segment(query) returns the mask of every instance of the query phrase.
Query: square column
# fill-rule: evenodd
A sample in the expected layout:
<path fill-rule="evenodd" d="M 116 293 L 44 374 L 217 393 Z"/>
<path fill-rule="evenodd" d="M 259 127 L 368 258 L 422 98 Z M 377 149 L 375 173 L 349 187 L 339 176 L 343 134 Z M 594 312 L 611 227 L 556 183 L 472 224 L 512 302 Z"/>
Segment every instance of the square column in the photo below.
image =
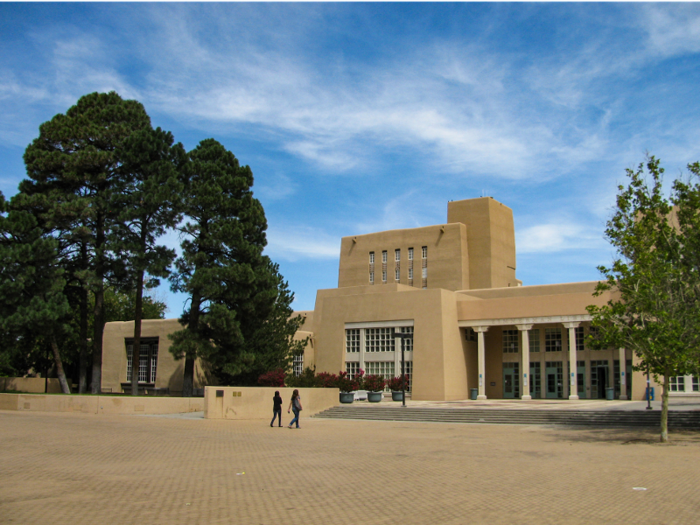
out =
<path fill-rule="evenodd" d="M 627 400 L 628 398 L 626 392 L 627 392 L 626 385 L 626 352 L 624 348 L 620 348 L 619 351 L 620 373 L 620 393 L 619 400 Z"/>
<path fill-rule="evenodd" d="M 475 332 L 477 332 L 478 342 L 478 393 L 477 400 L 483 400 L 487 399 L 485 392 L 485 348 L 484 333 L 490 328 L 486 326 L 473 327 Z"/>
<path fill-rule="evenodd" d="M 567 322 L 562 324 L 568 329 L 569 343 L 569 378 L 568 382 L 569 388 L 569 393 L 568 400 L 578 400 L 576 376 L 577 376 L 576 346 L 575 335 L 575 329 L 581 324 L 578 322 Z"/>
<path fill-rule="evenodd" d="M 532 323 L 527 325 L 516 325 L 517 329 L 520 331 L 522 344 L 521 364 L 522 370 L 521 374 L 522 380 L 522 391 L 521 400 L 531 400 L 530 389 L 530 383 L 528 380 L 530 368 L 529 343 L 529 330 L 532 329 Z"/>

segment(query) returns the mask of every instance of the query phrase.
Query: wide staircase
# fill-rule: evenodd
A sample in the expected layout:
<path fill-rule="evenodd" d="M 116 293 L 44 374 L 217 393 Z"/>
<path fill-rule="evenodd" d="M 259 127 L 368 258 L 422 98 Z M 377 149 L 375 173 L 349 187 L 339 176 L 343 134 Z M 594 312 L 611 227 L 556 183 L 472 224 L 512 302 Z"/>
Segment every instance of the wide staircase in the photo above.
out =
<path fill-rule="evenodd" d="M 500 409 L 472 409 L 452 408 L 448 409 L 407 407 L 374 407 L 370 405 L 340 405 L 314 415 L 314 418 L 361 420 L 486 424 L 555 425 L 620 428 L 631 427 L 658 427 L 660 423 L 661 410 L 645 411 L 613 411 L 537 409 L 518 410 Z M 669 429 L 691 429 L 700 430 L 700 411 L 669 411 Z"/>

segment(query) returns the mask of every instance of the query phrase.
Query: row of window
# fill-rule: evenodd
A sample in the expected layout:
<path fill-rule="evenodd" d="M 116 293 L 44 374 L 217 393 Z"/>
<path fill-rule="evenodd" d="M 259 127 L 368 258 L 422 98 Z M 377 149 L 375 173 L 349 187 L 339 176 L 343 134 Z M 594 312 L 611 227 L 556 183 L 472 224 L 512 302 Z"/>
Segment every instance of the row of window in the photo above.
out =
<path fill-rule="evenodd" d="M 413 281 L 414 277 L 413 268 L 408 268 L 408 279 Z M 400 282 L 400 269 L 396 267 L 395 272 L 395 281 Z M 374 271 L 370 269 L 369 276 L 369 282 L 372 283 L 374 282 Z M 382 269 L 382 281 L 385 282 L 387 281 L 387 271 Z M 425 266 L 422 270 L 422 279 L 427 279 L 427 269 Z"/>
<path fill-rule="evenodd" d="M 381 375 L 383 378 L 388 379 L 400 376 L 400 364 L 398 371 L 394 361 L 378 361 L 376 362 L 369 362 L 365 363 L 365 375 Z M 346 362 L 346 371 L 350 379 L 354 379 L 359 373 L 360 367 L 358 362 Z M 413 364 L 411 360 L 406 360 L 404 371 L 407 376 L 407 390 L 411 391 Z"/>
<path fill-rule="evenodd" d="M 396 337 L 394 328 L 366 328 L 364 329 L 346 329 L 346 352 L 351 353 L 357 353 L 361 351 L 361 330 L 364 331 L 364 339 L 365 343 L 364 352 L 394 352 Z M 413 341 L 410 337 L 403 340 L 403 350 L 408 351 L 413 351 Z M 401 327 L 400 332 L 405 334 L 413 333 L 413 327 Z"/>
<path fill-rule="evenodd" d="M 140 345 L 138 379 L 140 383 L 155 383 L 156 377 L 158 349 L 158 342 L 145 342 Z M 132 378 L 133 364 L 133 343 L 127 342 L 127 382 L 131 382 Z"/>
<path fill-rule="evenodd" d="M 544 328 L 545 342 L 545 352 L 557 352 L 562 351 L 563 347 L 562 342 L 562 329 L 557 327 L 555 328 Z M 504 353 L 518 353 L 520 349 L 519 336 L 520 331 L 508 329 L 502 331 L 502 347 Z M 528 331 L 529 351 L 532 353 L 540 352 L 540 329 L 532 329 Z M 579 327 L 575 329 L 575 346 L 577 351 L 582 351 L 585 349 L 584 338 L 584 327 Z M 475 337 L 469 332 L 466 337 L 470 340 L 475 340 Z"/>
<path fill-rule="evenodd" d="M 385 264 L 388 262 L 388 254 L 387 250 L 382 250 L 382 263 Z M 400 262 L 401 258 L 401 249 L 395 249 L 395 262 Z M 414 259 L 414 248 L 410 247 L 408 249 L 408 260 L 411 261 Z M 369 263 L 374 265 L 375 261 L 375 252 L 371 251 L 369 254 Z M 422 246 L 421 251 L 422 259 L 427 259 L 427 246 Z"/>
<path fill-rule="evenodd" d="M 675 376 L 670 378 L 670 392 L 700 392 L 700 377 L 696 376 Z"/>

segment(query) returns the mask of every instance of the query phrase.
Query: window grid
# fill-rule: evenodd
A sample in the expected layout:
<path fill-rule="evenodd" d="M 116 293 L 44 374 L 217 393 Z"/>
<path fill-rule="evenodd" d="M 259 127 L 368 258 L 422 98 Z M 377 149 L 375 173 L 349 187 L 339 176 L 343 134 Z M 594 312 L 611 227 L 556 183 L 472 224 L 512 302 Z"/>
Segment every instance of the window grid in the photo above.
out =
<path fill-rule="evenodd" d="M 692 379 L 692 390 L 693 392 L 697 392 L 700 391 L 699 378 L 698 376 L 693 376 Z"/>
<path fill-rule="evenodd" d="M 387 281 L 387 272 L 386 270 L 382 270 L 382 281 L 385 282 Z"/>
<path fill-rule="evenodd" d="M 380 352 L 395 351 L 394 328 L 365 328 L 366 350 L 368 352 Z"/>
<path fill-rule="evenodd" d="M 375 272 L 371 271 L 369 273 L 369 282 L 372 283 L 374 282 L 374 273 Z"/>
<path fill-rule="evenodd" d="M 518 353 L 519 349 L 518 344 L 518 340 L 519 330 L 503 330 L 502 335 L 502 348 L 504 353 Z"/>
<path fill-rule="evenodd" d="M 540 333 L 539 329 L 533 329 L 528 332 L 529 346 L 529 352 L 540 353 Z"/>
<path fill-rule="evenodd" d="M 360 353 L 360 329 L 346 329 L 346 353 Z"/>
<path fill-rule="evenodd" d="M 411 247 L 409 247 L 408 250 L 408 260 L 411 261 L 413 260 L 414 253 L 414 249 Z"/>
<path fill-rule="evenodd" d="M 413 268 L 409 268 L 408 271 L 408 279 L 411 280 L 413 279 Z"/>
<path fill-rule="evenodd" d="M 533 397 L 540 397 L 541 389 L 541 381 L 540 366 L 540 362 L 530 362 L 530 392 Z"/>
<path fill-rule="evenodd" d="M 396 281 L 400 281 L 400 270 L 401 269 L 397 268 L 395 270 L 395 279 Z"/>
<path fill-rule="evenodd" d="M 584 328 L 582 327 L 579 327 L 575 328 L 575 341 L 576 351 L 583 351 L 584 349 Z"/>
<path fill-rule="evenodd" d="M 382 251 L 382 263 L 386 264 L 387 262 L 387 251 Z"/>
<path fill-rule="evenodd" d="M 144 343 L 140 345 L 138 381 L 144 383 L 155 383 L 157 368 L 157 364 L 158 342 L 154 343 Z M 127 382 L 132 381 L 133 365 L 133 344 L 126 344 L 127 354 Z"/>
<path fill-rule="evenodd" d="M 519 363 L 515 362 L 510 362 L 506 363 L 503 363 L 504 377 L 504 394 L 512 394 L 516 398 L 520 398 L 520 392 Z M 508 384 L 506 381 L 506 370 L 512 370 L 512 376 L 513 384 Z"/>
<path fill-rule="evenodd" d="M 402 338 L 403 350 L 407 352 L 413 352 L 413 338 Z M 401 327 L 400 332 L 403 334 L 413 334 L 413 327 Z"/>
<path fill-rule="evenodd" d="M 346 362 L 346 370 L 349 379 L 355 379 L 355 378 L 359 373 L 360 368 L 359 367 L 359 363 L 357 362 Z"/>
<path fill-rule="evenodd" d="M 375 256 L 374 252 L 369 252 L 369 264 L 374 264 L 375 260 Z"/>
<path fill-rule="evenodd" d="M 394 377 L 395 371 L 395 365 L 394 361 L 372 361 L 365 363 L 366 375 L 381 375 L 385 378 L 390 378 Z"/>
<path fill-rule="evenodd" d="M 685 392 L 685 376 L 671 376 L 670 379 L 670 392 Z"/>
<path fill-rule="evenodd" d="M 422 259 L 427 259 L 427 246 L 424 246 L 421 248 L 422 252 Z"/>
<path fill-rule="evenodd" d="M 395 249 L 395 262 L 399 262 L 401 257 L 400 256 L 401 249 Z"/>
<path fill-rule="evenodd" d="M 293 374 L 297 377 L 301 375 L 303 371 L 304 357 L 304 353 L 294 355 L 293 364 Z"/>
<path fill-rule="evenodd" d="M 560 328 L 545 328 L 545 352 L 556 352 L 561 351 L 562 336 Z"/>

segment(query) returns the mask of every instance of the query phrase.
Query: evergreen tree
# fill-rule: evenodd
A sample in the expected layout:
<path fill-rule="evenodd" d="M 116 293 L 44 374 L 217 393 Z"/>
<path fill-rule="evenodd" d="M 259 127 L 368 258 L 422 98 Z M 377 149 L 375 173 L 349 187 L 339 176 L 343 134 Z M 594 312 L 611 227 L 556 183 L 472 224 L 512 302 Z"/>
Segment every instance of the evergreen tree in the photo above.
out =
<path fill-rule="evenodd" d="M 134 336 L 132 362 L 139 363 L 140 355 L 141 323 L 143 315 L 143 293 L 146 274 L 151 277 L 150 286 L 157 286 L 157 277 L 167 277 L 170 265 L 175 257 L 175 251 L 157 244 L 157 239 L 164 234 L 167 228 L 175 227 L 180 218 L 180 196 L 183 186 L 178 176 L 178 169 L 184 162 L 186 155 L 181 143 L 173 146 L 173 135 L 158 128 L 154 130 L 139 130 L 126 139 L 122 147 L 122 163 L 119 191 L 114 194 L 118 209 L 117 224 L 111 235 L 111 246 L 123 261 L 130 276 L 129 282 L 135 288 Z M 138 374 L 134 373 L 131 378 L 133 395 L 138 395 Z"/>
<path fill-rule="evenodd" d="M 106 94 L 94 93 L 83 97 L 64 114 L 59 114 L 40 126 L 40 135 L 26 149 L 24 158 L 29 178 L 21 183 L 17 203 L 25 208 L 34 210 L 41 221 L 41 226 L 59 240 L 63 267 L 70 272 L 65 276 L 78 287 L 77 299 L 81 309 L 80 331 L 87 330 L 88 291 L 94 295 L 92 346 L 92 375 L 90 389 L 93 393 L 99 393 L 101 384 L 102 345 L 104 324 L 104 296 L 105 284 L 108 280 L 124 278 L 119 262 L 112 255 L 107 236 L 114 226 L 119 209 L 115 204 L 115 191 L 120 187 L 122 146 L 125 140 L 137 130 L 150 130 L 150 120 L 142 105 L 136 101 L 124 100 L 115 92 Z M 84 390 L 86 351 L 86 346 L 81 353 L 80 390 Z M 80 333 L 81 345 L 85 344 L 87 334 Z"/>
<path fill-rule="evenodd" d="M 50 346 L 62 391 L 68 394 L 72 393 L 64 372 L 58 340 L 70 330 L 68 322 L 72 313 L 64 292 L 65 282 L 57 257 L 57 240 L 45 235 L 32 214 L 22 210 L 9 210 L 7 203 L 0 192 L 0 340 L 13 342 L 15 347 L 22 341 L 24 347 L 31 346 L 38 340 L 43 340 Z"/>
<path fill-rule="evenodd" d="M 243 378 L 265 368 L 272 361 L 280 364 L 290 353 L 289 330 L 294 330 L 296 325 L 287 325 L 291 311 L 290 305 L 292 297 L 276 268 L 262 252 L 266 242 L 265 232 L 267 225 L 262 206 L 252 193 L 253 176 L 249 166 L 240 166 L 236 157 L 214 139 L 206 139 L 189 153 L 189 162 L 184 170 L 184 212 L 187 219 L 183 227 L 182 257 L 176 261 L 177 274 L 172 279 L 174 290 L 187 293 L 191 300 L 181 319 L 184 329 L 172 335 L 171 351 L 177 359 L 185 358 L 184 396 L 191 396 L 194 380 L 194 362 L 197 357 L 206 360 L 219 380 L 229 384 L 237 378 Z"/>

